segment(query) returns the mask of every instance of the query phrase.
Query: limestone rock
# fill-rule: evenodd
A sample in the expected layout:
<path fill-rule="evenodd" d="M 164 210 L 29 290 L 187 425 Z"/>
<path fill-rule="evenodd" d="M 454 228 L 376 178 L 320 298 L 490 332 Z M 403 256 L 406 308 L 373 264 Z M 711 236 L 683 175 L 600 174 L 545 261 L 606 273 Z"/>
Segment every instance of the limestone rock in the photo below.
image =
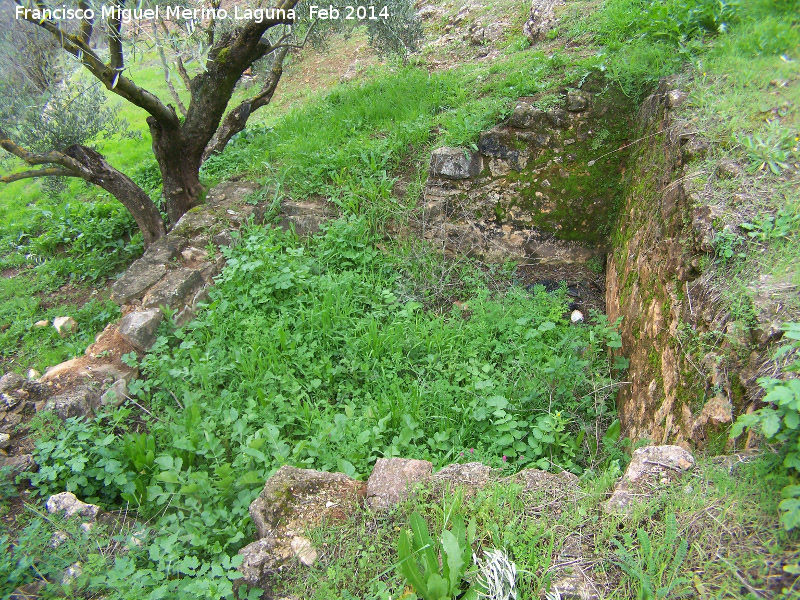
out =
<path fill-rule="evenodd" d="M 412 459 L 393 458 L 391 459 L 379 458 L 376 463 L 367 483 L 367 504 L 374 509 L 383 509 L 391 507 L 408 497 L 410 490 L 415 484 L 429 478 L 432 472 L 432 464 L 427 461 Z"/>
<path fill-rule="evenodd" d="M 36 470 L 37 466 L 31 454 L 18 454 L 20 455 L 8 456 L 0 456 L 0 469 L 8 469 L 9 476 L 12 480 L 18 475 L 24 472 Z"/>
<path fill-rule="evenodd" d="M 41 329 L 46 327 L 50 324 L 48 320 L 39 320 L 34 323 L 34 328 Z"/>
<path fill-rule="evenodd" d="M 211 240 L 213 244 L 219 247 L 227 247 L 232 246 L 234 241 L 230 231 L 228 230 L 223 230 L 213 235 Z"/>
<path fill-rule="evenodd" d="M 211 231 L 217 222 L 215 216 L 211 213 L 212 207 L 208 205 L 208 197 L 207 200 L 207 205 L 194 208 L 190 210 L 179 219 L 170 235 L 177 235 L 188 239 L 199 234 L 206 234 Z"/>
<path fill-rule="evenodd" d="M 62 338 L 74 333 L 78 328 L 78 324 L 72 317 L 66 316 L 59 317 L 56 317 L 53 321 L 53 326 Z"/>
<path fill-rule="evenodd" d="M 239 551 L 244 559 L 238 570 L 243 574 L 241 582 L 264 589 L 268 587 L 268 577 L 296 558 L 306 565 L 312 564 L 316 559 L 316 551 L 303 535 L 305 529 L 316 526 L 324 520 L 341 521 L 357 509 L 364 494 L 365 484 L 354 480 L 341 473 L 330 473 L 285 466 L 279 469 L 266 483 L 259 497 L 251 503 L 249 510 L 251 518 L 256 527 L 260 539 Z"/>
<path fill-rule="evenodd" d="M 678 107 L 684 103 L 688 97 L 688 95 L 686 92 L 679 90 L 672 90 L 666 93 L 665 99 L 665 103 L 668 109 L 674 109 Z"/>
<path fill-rule="evenodd" d="M 158 282 L 166 273 L 166 265 L 159 263 L 153 263 L 140 258 L 131 265 L 128 269 L 111 287 L 111 299 L 118 304 L 124 304 L 141 297 L 147 290 Z"/>
<path fill-rule="evenodd" d="M 69 588 L 75 580 L 82 575 L 83 571 L 81 562 L 76 562 L 66 569 L 62 577 L 60 584 L 62 587 Z"/>
<path fill-rule="evenodd" d="M 306 566 L 312 566 L 316 561 L 318 554 L 311 541 L 306 538 L 299 536 L 294 536 L 290 543 L 290 548 L 301 563 Z"/>
<path fill-rule="evenodd" d="M 150 349 L 155 342 L 157 329 L 163 317 L 163 311 L 159 308 L 153 308 L 148 310 L 136 311 L 129 313 L 122 318 L 117 330 L 120 336 L 133 346 L 137 350 L 141 352 L 145 352 Z"/>
<path fill-rule="evenodd" d="M 694 421 L 692 439 L 699 441 L 707 437 L 706 431 L 718 429 L 721 426 L 729 424 L 733 421 L 733 405 L 727 397 L 718 395 L 706 402 L 698 418 Z"/>
<path fill-rule="evenodd" d="M 142 307 L 147 308 L 152 308 L 164 306 L 178 308 L 184 304 L 203 284 L 203 279 L 198 269 L 180 268 L 170 272 L 155 286 L 148 291 L 142 301 Z"/>
<path fill-rule="evenodd" d="M 352 506 L 363 493 L 364 483 L 353 480 L 342 473 L 333 473 L 283 466 L 267 481 L 261 493 L 250 505 L 249 512 L 260 538 L 266 537 L 281 529 L 289 528 L 297 532 L 304 527 L 303 523 L 312 522 L 331 512 L 331 508 Z M 333 506 L 325 506 L 329 502 L 333 502 Z"/>
<path fill-rule="evenodd" d="M 547 113 L 526 102 L 518 102 L 515 107 L 508 121 L 508 126 L 520 129 L 528 129 L 536 127 L 540 127 L 547 124 Z"/>
<path fill-rule="evenodd" d="M 28 370 L 27 374 L 27 378 L 30 380 L 36 380 L 41 377 L 41 373 L 37 370 L 33 368 L 32 368 Z"/>
<path fill-rule="evenodd" d="M 78 386 L 76 388 L 57 396 L 50 398 L 43 409 L 54 413 L 63 420 L 73 417 L 88 417 L 99 406 L 100 402 L 99 394 L 93 389 L 87 386 Z"/>
<path fill-rule="evenodd" d="M 580 91 L 569 91 L 567 95 L 566 107 L 569 112 L 581 112 L 586 110 L 590 105 L 590 95 Z"/>
<path fill-rule="evenodd" d="M 667 485 L 679 478 L 696 464 L 693 456 L 686 450 L 678 446 L 667 445 L 641 448 L 634 451 L 632 459 L 625 473 L 616 485 L 612 497 L 603 505 L 606 512 L 627 514 L 637 498 L 657 490 L 660 486 Z"/>
<path fill-rule="evenodd" d="M 716 171 L 717 175 L 720 179 L 734 179 L 742 177 L 744 174 L 744 169 L 735 161 L 731 159 L 723 159 L 718 163 Z"/>
<path fill-rule="evenodd" d="M 142 256 L 140 260 L 154 264 L 160 264 L 165 265 L 174 259 L 178 257 L 181 252 L 188 244 L 188 240 L 178 235 L 171 234 L 160 238 L 151 244 Z"/>
<path fill-rule="evenodd" d="M 523 34 L 532 42 L 536 42 L 544 40 L 548 32 L 557 25 L 558 20 L 555 14 L 555 9 L 563 5 L 563 0 L 533 0 L 531 6 L 529 17 L 523 26 Z"/>
<path fill-rule="evenodd" d="M 268 587 L 268 577 L 277 572 L 280 565 L 279 561 L 275 561 L 277 541 L 272 538 L 262 538 L 240 549 L 238 553 L 244 558 L 238 569 L 242 576 L 240 581 L 249 586 L 264 589 Z"/>
<path fill-rule="evenodd" d="M 570 319 L 573 324 L 582 322 L 584 321 L 584 317 L 583 313 L 579 310 L 575 309 L 577 310 L 573 310 L 571 314 Z"/>
<path fill-rule="evenodd" d="M 76 516 L 84 522 L 95 522 L 100 508 L 96 505 L 85 503 L 81 501 L 71 492 L 64 492 L 50 496 L 46 502 L 46 507 L 50 515 L 61 511 L 64 517 L 68 519 Z"/>
<path fill-rule="evenodd" d="M 477 176 L 481 170 L 481 158 L 479 153 L 472 153 L 459 148 L 444 147 L 436 149 L 432 152 L 429 169 L 429 172 L 432 177 L 444 177 L 450 179 L 466 179 Z"/>
<path fill-rule="evenodd" d="M 334 215 L 333 210 L 325 204 L 306 201 L 284 201 L 281 205 L 281 212 L 284 215 L 280 223 L 280 227 L 288 230 L 292 226 L 299 237 L 307 236 L 317 232 L 322 222 L 326 221 Z"/>
<path fill-rule="evenodd" d="M 208 252 L 204 249 L 197 248 L 192 246 L 185 248 L 181 253 L 182 260 L 189 262 L 200 261 L 204 261 L 208 256 Z"/>
<path fill-rule="evenodd" d="M 0 378 L 0 393 L 5 393 L 14 391 L 23 388 L 26 382 L 24 377 L 14 372 L 8 372 Z"/>
<path fill-rule="evenodd" d="M 11 438 L 10 434 L 6 433 L 0 433 L 0 449 L 4 449 L 8 447 L 9 446 L 11 442 Z"/>
<path fill-rule="evenodd" d="M 100 399 L 102 405 L 109 405 L 117 407 L 121 405 L 127 397 L 128 393 L 127 385 L 125 379 L 119 379 L 113 383 L 106 392 L 104 392 Z"/>
<path fill-rule="evenodd" d="M 501 128 L 496 128 L 482 133 L 479 138 L 478 147 L 481 153 L 487 156 L 498 158 L 506 160 L 513 169 L 520 170 L 520 152 L 515 145 L 516 140 L 512 133 Z"/>

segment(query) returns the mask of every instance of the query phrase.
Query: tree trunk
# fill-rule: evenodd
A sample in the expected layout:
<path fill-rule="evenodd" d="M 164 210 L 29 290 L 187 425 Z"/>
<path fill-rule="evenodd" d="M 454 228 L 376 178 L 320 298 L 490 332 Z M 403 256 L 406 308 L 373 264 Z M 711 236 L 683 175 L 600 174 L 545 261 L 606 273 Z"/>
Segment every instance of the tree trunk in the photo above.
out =
<path fill-rule="evenodd" d="M 128 177 L 109 164 L 102 155 L 90 148 L 78 145 L 74 145 L 65 150 L 64 154 L 80 162 L 91 174 L 88 181 L 106 190 L 122 203 L 134 218 L 142 234 L 145 248 L 153 242 L 167 233 L 159 210 L 147 194 Z"/>
<path fill-rule="evenodd" d="M 201 164 L 202 151 L 205 146 L 205 140 L 184 140 L 181 129 L 169 129 L 164 127 L 151 116 L 147 120 L 152 136 L 152 147 L 162 175 L 163 195 L 165 199 L 167 212 L 171 228 L 190 209 L 200 204 L 200 197 L 203 191 L 199 176 L 199 171 Z"/>

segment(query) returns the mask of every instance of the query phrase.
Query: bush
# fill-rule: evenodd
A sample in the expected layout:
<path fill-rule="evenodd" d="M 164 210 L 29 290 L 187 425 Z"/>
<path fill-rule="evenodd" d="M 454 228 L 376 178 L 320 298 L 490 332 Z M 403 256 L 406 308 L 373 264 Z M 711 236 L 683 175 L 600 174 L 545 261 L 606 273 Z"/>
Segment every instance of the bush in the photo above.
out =
<path fill-rule="evenodd" d="M 754 430 L 762 435 L 767 443 L 777 445 L 780 468 L 793 476 L 794 483 L 784 487 L 781 492 L 783 499 L 778 506 L 781 511 L 781 521 L 786 530 L 790 530 L 800 526 L 800 483 L 798 479 L 800 472 L 800 379 L 788 378 L 784 380 L 764 377 L 758 379 L 759 385 L 767 392 L 763 400 L 766 406 L 750 414 L 741 415 L 734 425 L 730 434 L 732 438 L 738 437 L 746 429 Z M 785 337 L 793 341 L 779 349 L 778 355 L 783 355 L 800 350 L 800 323 L 784 324 Z M 800 372 L 800 359 L 796 358 L 784 369 L 790 373 Z"/>

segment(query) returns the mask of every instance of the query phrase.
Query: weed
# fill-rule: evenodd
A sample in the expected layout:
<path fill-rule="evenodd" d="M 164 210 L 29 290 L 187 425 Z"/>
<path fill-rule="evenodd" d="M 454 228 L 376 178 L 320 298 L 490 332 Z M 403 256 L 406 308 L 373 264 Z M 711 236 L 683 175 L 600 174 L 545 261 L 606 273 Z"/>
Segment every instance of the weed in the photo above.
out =
<path fill-rule="evenodd" d="M 781 175 L 782 171 L 792 168 L 792 162 L 800 159 L 800 149 L 798 133 L 791 129 L 783 126 L 776 120 L 768 122 L 765 134 L 758 133 L 749 135 L 736 135 L 735 140 L 743 146 L 747 154 L 752 172 L 768 168 L 775 175 Z"/>
<path fill-rule="evenodd" d="M 682 538 L 676 548 L 677 534 L 677 526 L 674 513 L 669 513 L 666 519 L 666 530 L 663 538 L 656 541 L 642 528 L 637 529 L 638 547 L 634 548 L 634 542 L 630 534 L 624 534 L 624 545 L 616 539 L 612 540 L 616 546 L 616 559 L 619 566 L 631 579 L 636 587 L 638 600 L 651 600 L 680 597 L 691 593 L 688 589 L 688 579 L 679 576 L 679 571 L 687 555 L 688 541 Z"/>

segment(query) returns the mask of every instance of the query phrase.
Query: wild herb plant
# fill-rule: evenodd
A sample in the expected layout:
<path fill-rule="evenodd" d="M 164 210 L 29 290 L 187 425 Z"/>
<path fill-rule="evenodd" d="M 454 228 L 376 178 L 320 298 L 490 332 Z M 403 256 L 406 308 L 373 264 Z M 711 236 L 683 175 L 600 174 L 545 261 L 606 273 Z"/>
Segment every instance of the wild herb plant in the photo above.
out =
<path fill-rule="evenodd" d="M 767 444 L 776 444 L 780 468 L 791 474 L 795 481 L 781 490 L 782 500 L 779 505 L 781 512 L 781 522 L 787 531 L 800 527 L 800 485 L 797 480 L 800 469 L 800 379 L 790 376 L 783 380 L 766 377 L 759 378 L 758 383 L 767 392 L 763 399 L 765 406 L 750 414 L 741 415 L 731 429 L 730 438 L 738 437 L 746 429 L 754 430 L 762 434 Z M 795 353 L 792 362 L 784 369 L 789 373 L 800 373 L 800 360 L 795 355 L 800 346 L 800 323 L 784 324 L 784 337 L 792 341 L 778 349 L 777 356 Z"/>
<path fill-rule="evenodd" d="M 472 564 L 472 546 L 476 537 L 476 523 L 472 518 L 466 528 L 461 514 L 449 514 L 439 539 L 431 538 L 426 522 L 417 511 L 410 516 L 409 523 L 412 533 L 410 538 L 406 529 L 401 529 L 398 544 L 399 570 L 418 596 L 424 600 L 450 600 L 457 597 L 467 600 L 477 600 L 478 596 L 476 590 L 472 587 L 465 591 L 467 584 L 465 580 L 466 572 Z M 452 524 L 451 529 L 447 529 L 448 520 Z"/>
<path fill-rule="evenodd" d="M 637 528 L 638 547 L 630 534 L 624 534 L 624 545 L 616 539 L 612 540 L 617 547 L 615 560 L 621 569 L 628 575 L 637 591 L 637 600 L 656 600 L 686 596 L 692 592 L 688 588 L 688 580 L 680 575 L 680 570 L 688 551 L 688 542 L 684 539 L 678 541 L 676 520 L 673 512 L 666 517 L 666 527 L 663 539 L 652 537 L 642 528 Z"/>

